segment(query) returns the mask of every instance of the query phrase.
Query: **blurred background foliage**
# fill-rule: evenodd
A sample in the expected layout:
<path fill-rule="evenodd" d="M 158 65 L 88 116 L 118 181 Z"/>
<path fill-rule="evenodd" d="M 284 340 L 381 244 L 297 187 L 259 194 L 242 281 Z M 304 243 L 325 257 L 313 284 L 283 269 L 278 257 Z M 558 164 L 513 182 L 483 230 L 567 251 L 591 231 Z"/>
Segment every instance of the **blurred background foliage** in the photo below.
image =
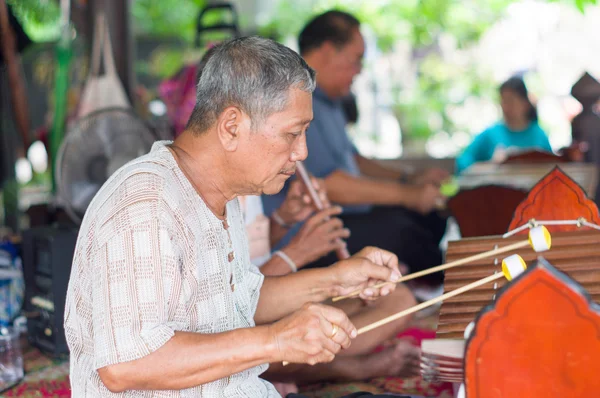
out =
<path fill-rule="evenodd" d="M 466 101 L 476 102 L 480 99 L 496 101 L 497 82 L 474 66 L 471 53 L 485 32 L 504 15 L 506 8 L 516 0 L 280 0 L 272 2 L 271 11 L 251 25 L 251 31 L 287 43 L 294 43 L 301 28 L 311 16 L 332 8 L 349 11 L 359 18 L 364 25 L 368 26 L 375 39 L 378 54 L 393 54 L 401 48 L 408 53 L 409 63 L 401 65 L 410 69 L 410 79 L 404 75 L 397 79 L 392 72 L 389 84 L 392 95 L 390 106 L 401 127 L 403 140 L 425 140 L 437 131 L 451 134 L 470 130 L 453 113 L 457 107 L 464 106 Z M 142 43 L 146 41 L 149 55 L 136 59 L 136 71 L 143 76 L 153 76 L 154 80 L 173 76 L 183 65 L 200 59 L 202 49 L 193 49 L 198 12 L 206 5 L 206 0 L 133 0 L 131 9 L 136 38 Z M 37 42 L 54 41 L 58 38 L 60 13 L 57 0 L 7 0 L 32 39 Z M 586 6 L 596 4 L 597 0 L 546 0 L 571 4 L 583 12 Z M 247 22 L 248 16 L 241 15 L 242 23 Z M 395 71 L 392 61 L 389 70 Z"/>

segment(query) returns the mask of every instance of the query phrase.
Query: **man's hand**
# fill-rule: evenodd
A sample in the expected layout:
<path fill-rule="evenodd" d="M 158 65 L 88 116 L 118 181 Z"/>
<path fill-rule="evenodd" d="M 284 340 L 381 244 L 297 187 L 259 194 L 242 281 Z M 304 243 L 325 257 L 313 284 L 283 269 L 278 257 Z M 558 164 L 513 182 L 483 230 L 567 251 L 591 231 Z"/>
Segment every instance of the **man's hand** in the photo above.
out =
<path fill-rule="evenodd" d="M 357 331 L 343 311 L 332 307 L 319 304 L 306 304 L 298 311 L 269 326 L 271 336 L 278 349 L 279 354 L 275 360 L 293 363 L 306 363 L 311 365 L 332 361 L 337 353 L 343 348 L 349 348 L 352 338 L 357 337 Z"/>
<path fill-rule="evenodd" d="M 432 184 L 424 184 L 426 185 L 405 186 L 406 191 L 403 205 L 410 209 L 418 212 L 422 214 L 427 214 L 444 206 L 445 202 L 445 198 L 440 191 L 440 188 Z"/>
<path fill-rule="evenodd" d="M 395 283 L 387 284 L 378 289 L 371 287 L 382 282 L 396 282 L 401 276 L 399 269 L 398 258 L 393 253 L 377 248 L 371 247 L 367 247 L 362 250 L 350 258 L 339 262 L 330 267 L 331 271 L 334 272 L 334 296 L 346 295 L 357 290 L 362 290 L 360 298 L 367 300 L 372 300 L 382 296 L 388 296 L 396 287 Z"/>
<path fill-rule="evenodd" d="M 430 184 L 436 185 L 438 186 L 450 178 L 450 174 L 448 171 L 438 168 L 429 168 L 415 174 L 412 179 L 412 182 L 419 185 Z"/>
<path fill-rule="evenodd" d="M 343 227 L 343 222 L 338 218 L 329 218 L 341 213 L 341 207 L 334 206 L 321 211 L 309 218 L 292 240 L 283 250 L 296 264 L 298 268 L 310 263 L 335 250 L 345 247 L 345 243 L 339 239 L 344 239 L 350 237 L 350 231 Z"/>
<path fill-rule="evenodd" d="M 312 214 L 316 211 L 316 207 L 311 198 L 303 182 L 297 179 L 291 182 L 290 187 L 286 196 L 285 200 L 279 208 L 277 212 L 286 224 L 292 225 L 296 223 L 304 221 Z M 325 208 L 331 207 L 326 194 L 324 182 L 311 177 L 312 184 Z"/>

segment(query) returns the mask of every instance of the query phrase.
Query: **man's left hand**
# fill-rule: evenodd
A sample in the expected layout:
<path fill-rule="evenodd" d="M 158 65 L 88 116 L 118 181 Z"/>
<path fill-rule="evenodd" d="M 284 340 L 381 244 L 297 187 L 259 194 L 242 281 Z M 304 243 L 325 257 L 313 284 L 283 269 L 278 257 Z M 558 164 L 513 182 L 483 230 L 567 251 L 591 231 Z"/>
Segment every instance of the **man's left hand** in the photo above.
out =
<path fill-rule="evenodd" d="M 386 296 L 395 290 L 396 284 L 395 283 L 401 276 L 399 269 L 398 258 L 393 253 L 377 248 L 371 247 L 367 247 L 362 250 L 347 260 L 343 260 L 337 263 L 330 268 L 335 275 L 334 290 L 334 295 L 336 296 L 349 294 L 357 290 L 362 290 L 359 297 L 365 300 L 373 300 L 382 296 Z M 379 288 L 374 288 L 373 286 L 382 282 L 394 282 L 385 285 Z"/>
<path fill-rule="evenodd" d="M 307 189 L 302 181 L 297 179 L 292 181 L 284 202 L 276 211 L 286 224 L 292 225 L 296 223 L 305 221 L 310 215 L 314 213 L 317 209 L 311 198 Z M 313 186 L 325 208 L 330 207 L 330 203 L 327 198 L 324 181 L 311 177 L 311 181 Z"/>
<path fill-rule="evenodd" d="M 448 171 L 438 168 L 429 168 L 415 174 L 412 179 L 412 182 L 416 184 L 425 184 L 430 183 L 439 186 L 450 177 L 450 173 Z"/>

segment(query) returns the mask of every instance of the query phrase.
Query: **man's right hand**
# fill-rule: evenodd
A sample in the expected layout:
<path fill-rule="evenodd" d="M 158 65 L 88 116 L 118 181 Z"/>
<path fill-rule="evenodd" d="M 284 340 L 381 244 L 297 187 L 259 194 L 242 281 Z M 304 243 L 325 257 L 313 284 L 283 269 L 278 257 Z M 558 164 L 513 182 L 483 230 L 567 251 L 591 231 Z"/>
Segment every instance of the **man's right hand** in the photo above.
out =
<path fill-rule="evenodd" d="M 357 331 L 344 312 L 332 307 L 319 304 L 306 304 L 298 311 L 269 326 L 271 337 L 276 344 L 278 353 L 274 362 L 306 363 L 312 365 L 319 363 L 331 362 L 342 348 L 349 348 L 352 338 L 357 337 Z"/>
<path fill-rule="evenodd" d="M 425 185 L 406 186 L 407 194 L 406 207 L 407 207 L 422 214 L 427 214 L 439 208 L 445 203 L 445 198 L 441 193 L 439 188 L 432 184 L 423 184 Z"/>

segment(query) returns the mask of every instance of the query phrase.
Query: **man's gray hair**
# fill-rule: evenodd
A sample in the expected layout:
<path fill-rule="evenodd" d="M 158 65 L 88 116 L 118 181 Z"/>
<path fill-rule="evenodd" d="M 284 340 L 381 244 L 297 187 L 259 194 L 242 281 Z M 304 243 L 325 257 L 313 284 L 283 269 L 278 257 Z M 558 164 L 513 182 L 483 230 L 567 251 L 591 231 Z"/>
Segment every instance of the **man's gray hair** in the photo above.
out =
<path fill-rule="evenodd" d="M 296 88 L 312 94 L 316 86 L 315 73 L 306 63 L 300 55 L 287 47 L 268 39 L 253 36 L 233 39 L 218 45 L 207 53 L 208 59 L 203 59 L 198 81 L 196 105 L 187 126 L 198 134 L 207 130 L 216 120 L 219 114 L 229 106 L 237 106 L 250 116 L 253 126 L 258 125 L 272 114 L 283 110 L 287 104 L 290 88 Z"/>

